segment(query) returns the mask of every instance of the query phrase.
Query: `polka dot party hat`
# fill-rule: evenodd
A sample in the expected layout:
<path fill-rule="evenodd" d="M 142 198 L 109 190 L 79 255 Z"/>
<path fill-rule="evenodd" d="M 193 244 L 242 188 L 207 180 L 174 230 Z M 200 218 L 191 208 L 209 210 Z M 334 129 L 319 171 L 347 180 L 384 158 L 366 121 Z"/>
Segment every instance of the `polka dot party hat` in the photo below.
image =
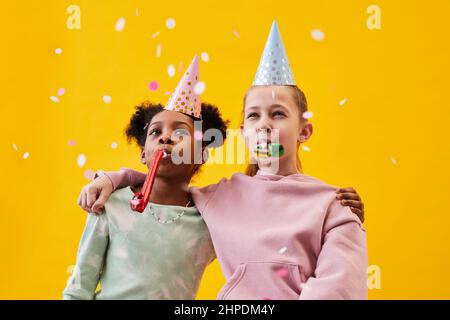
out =
<path fill-rule="evenodd" d="M 271 28 L 257 72 L 253 84 L 254 86 L 269 85 L 296 85 L 290 66 L 276 21 L 274 21 Z"/>
<path fill-rule="evenodd" d="M 201 119 L 201 104 L 200 95 L 195 87 L 200 83 L 199 78 L 199 65 L 198 56 L 196 55 L 193 59 L 191 63 L 182 77 L 176 88 L 172 94 L 168 102 L 165 107 L 166 110 L 176 111 L 190 115 L 196 118 Z"/>

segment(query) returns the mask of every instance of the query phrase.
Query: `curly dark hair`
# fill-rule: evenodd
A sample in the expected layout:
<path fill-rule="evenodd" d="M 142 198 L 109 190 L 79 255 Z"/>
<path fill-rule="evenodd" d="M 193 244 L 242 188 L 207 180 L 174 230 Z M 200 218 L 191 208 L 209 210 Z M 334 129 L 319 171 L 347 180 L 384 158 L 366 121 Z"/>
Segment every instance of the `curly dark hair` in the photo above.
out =
<path fill-rule="evenodd" d="M 125 130 L 125 134 L 129 143 L 135 142 L 139 147 L 143 148 L 146 142 L 148 125 L 156 114 L 164 110 L 163 105 L 153 103 L 149 101 L 145 101 L 135 107 L 136 111 L 132 116 Z M 202 128 L 203 134 L 209 129 L 216 129 L 221 132 L 223 139 L 216 141 L 202 141 L 203 147 L 211 147 L 215 148 L 221 146 L 225 140 L 229 121 L 223 119 L 219 110 L 216 106 L 208 103 L 201 103 Z M 197 166 L 194 172 L 197 172 L 200 166 Z M 192 117 L 196 121 L 200 120 Z"/>

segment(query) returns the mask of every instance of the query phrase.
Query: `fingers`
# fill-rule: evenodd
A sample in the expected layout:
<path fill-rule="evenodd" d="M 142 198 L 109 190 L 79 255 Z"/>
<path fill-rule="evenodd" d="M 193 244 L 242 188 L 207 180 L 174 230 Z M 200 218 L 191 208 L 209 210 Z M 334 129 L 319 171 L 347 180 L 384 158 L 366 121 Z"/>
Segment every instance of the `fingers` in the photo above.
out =
<path fill-rule="evenodd" d="M 348 187 L 350 188 L 340 188 L 335 192 L 338 193 L 356 193 L 356 190 L 352 187 Z"/>
<path fill-rule="evenodd" d="M 88 186 L 87 193 L 87 207 L 90 208 L 91 208 L 95 201 L 96 201 L 97 197 L 97 191 L 93 189 L 95 188 L 89 187 Z"/>
<path fill-rule="evenodd" d="M 364 205 L 361 201 L 353 200 L 342 200 L 341 203 L 343 206 L 347 206 L 357 208 L 362 210 L 364 209 Z"/>
<path fill-rule="evenodd" d="M 355 200 L 360 201 L 361 199 L 357 193 L 338 193 L 336 196 L 337 199 L 340 200 Z"/>
<path fill-rule="evenodd" d="M 102 191 L 99 197 L 95 202 L 92 207 L 92 212 L 99 214 L 102 213 L 104 206 L 109 197 L 109 193 L 105 192 L 107 191 Z"/>
<path fill-rule="evenodd" d="M 364 211 L 360 209 L 352 207 L 350 207 L 351 211 L 356 214 L 362 223 L 364 223 L 365 218 L 364 215 Z"/>
<path fill-rule="evenodd" d="M 86 204 L 87 202 L 87 198 L 85 190 L 83 189 L 81 196 L 81 208 L 86 211 L 88 211 Z"/>

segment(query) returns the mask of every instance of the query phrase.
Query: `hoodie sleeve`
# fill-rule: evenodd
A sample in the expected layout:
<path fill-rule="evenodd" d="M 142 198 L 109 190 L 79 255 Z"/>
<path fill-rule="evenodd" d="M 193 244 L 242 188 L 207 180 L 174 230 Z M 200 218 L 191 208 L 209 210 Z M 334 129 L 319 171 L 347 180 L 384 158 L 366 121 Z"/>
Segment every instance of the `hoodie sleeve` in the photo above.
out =
<path fill-rule="evenodd" d="M 347 299 L 364 300 L 368 298 L 367 279 L 367 267 L 368 263 L 366 243 L 366 233 L 359 219 L 352 213 L 348 207 L 341 206 L 335 198 L 329 207 L 325 220 L 322 238 L 322 246 L 318 258 L 314 274 L 302 286 L 302 290 L 300 296 L 300 300 L 328 300 Z"/>
<path fill-rule="evenodd" d="M 132 169 L 122 167 L 120 171 L 109 171 L 105 172 L 101 171 L 97 172 L 95 178 L 99 176 L 104 175 L 108 177 L 111 181 L 113 186 L 113 191 L 130 186 L 139 186 L 144 184 L 146 178 L 146 174 Z"/>
<path fill-rule="evenodd" d="M 210 201 L 214 196 L 222 183 L 227 180 L 223 178 L 216 184 L 212 184 L 205 187 L 200 188 L 196 187 L 190 187 L 189 192 L 197 208 L 202 216 L 205 214 L 208 205 Z"/>
<path fill-rule="evenodd" d="M 106 252 L 109 241 L 109 231 L 108 222 L 106 214 L 97 216 L 93 214 L 89 214 L 87 220 L 85 228 L 78 248 L 77 261 L 71 276 L 63 293 L 63 300 L 90 300 L 94 298 L 95 293 L 103 266 Z"/>

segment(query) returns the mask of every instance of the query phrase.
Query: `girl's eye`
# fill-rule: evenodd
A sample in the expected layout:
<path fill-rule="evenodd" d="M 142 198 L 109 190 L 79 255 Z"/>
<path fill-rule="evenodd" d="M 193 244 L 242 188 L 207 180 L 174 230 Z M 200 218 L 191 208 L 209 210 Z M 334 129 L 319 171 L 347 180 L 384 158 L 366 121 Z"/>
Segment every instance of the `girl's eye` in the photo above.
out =
<path fill-rule="evenodd" d="M 275 117 L 281 118 L 279 117 L 285 117 L 285 113 L 284 113 L 281 111 L 276 111 L 271 114 Z"/>
<path fill-rule="evenodd" d="M 185 129 L 177 129 L 174 131 L 174 135 L 177 136 L 188 136 L 189 134 L 189 132 Z"/>
<path fill-rule="evenodd" d="M 251 114 L 247 115 L 247 119 L 249 119 L 254 118 L 258 116 L 257 113 L 249 113 Z"/>
<path fill-rule="evenodd" d="M 152 129 L 149 133 L 149 135 L 156 135 L 154 136 L 161 134 L 161 131 L 158 129 Z"/>

